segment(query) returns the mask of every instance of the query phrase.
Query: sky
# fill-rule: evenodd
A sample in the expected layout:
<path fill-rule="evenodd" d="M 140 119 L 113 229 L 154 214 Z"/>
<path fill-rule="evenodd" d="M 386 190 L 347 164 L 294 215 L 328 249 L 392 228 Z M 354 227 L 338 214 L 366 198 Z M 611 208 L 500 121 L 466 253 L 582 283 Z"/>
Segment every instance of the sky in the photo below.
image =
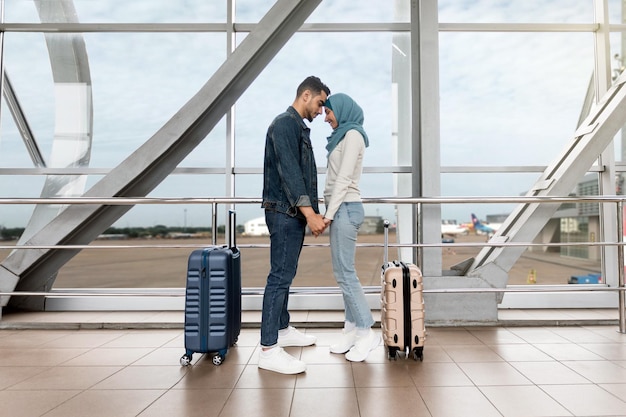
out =
<path fill-rule="evenodd" d="M 459 33 L 443 31 L 439 37 L 441 166 L 546 166 L 565 147 L 574 132 L 593 67 L 593 46 L 591 33 Z M 94 134 L 90 167 L 113 168 L 155 133 L 206 82 L 226 58 L 224 36 L 216 33 L 143 33 L 101 34 L 89 33 L 84 36 L 90 62 L 94 104 Z M 308 75 L 318 75 L 335 92 L 346 92 L 355 98 L 365 110 L 365 125 L 371 144 L 366 153 L 365 166 L 392 166 L 395 162 L 393 138 L 392 49 L 393 35 L 386 33 L 296 33 L 236 104 L 236 165 L 248 168 L 261 168 L 265 133 L 270 121 L 292 103 L 297 84 Z M 6 33 L 4 49 L 6 68 L 45 156 L 50 154 L 55 125 L 53 83 L 43 35 L 34 33 Z M 439 0 L 440 23 L 592 23 L 594 3 L 590 0 L 516 1 L 512 0 Z M 80 22 L 152 23 L 197 22 L 224 22 L 226 1 L 109 0 L 105 2 L 78 0 L 74 1 Z M 525 193 L 540 173 L 526 174 L 442 174 L 442 196 L 513 196 Z M 358 8 L 349 0 L 324 0 L 307 22 L 376 22 L 407 21 L 408 17 L 394 18 L 392 2 L 362 1 Z M 210 221 L 210 210 L 200 206 L 145 206 L 133 208 L 115 226 L 150 226 L 155 224 L 201 226 Z M 150 195 L 158 197 L 223 197 L 224 184 L 209 177 L 172 175 Z M 0 168 L 33 167 L 5 105 L 0 116 Z M 225 125 L 222 121 L 179 166 L 184 167 L 223 167 Z M 0 197 L 39 197 L 43 180 L 34 176 L 0 177 Z M 442 207 L 442 218 L 468 222 L 471 210 L 480 216 L 510 212 L 511 205 L 481 206 L 454 205 Z M 393 195 L 393 176 L 365 174 L 361 184 L 363 197 L 385 197 Z M 38 14 L 31 0 L 7 0 L 5 14 L 6 22 L 38 22 Z M 274 2 L 269 0 L 237 0 L 238 22 L 257 22 Z M 330 129 L 320 116 L 311 123 L 313 144 L 319 168 L 326 166 L 324 145 Z M 23 226 L 29 219 L 29 207 L 0 206 L 0 225 L 7 227 Z M 250 175 L 237 180 L 237 196 L 256 198 L 261 194 L 261 175 Z M 241 207 L 240 221 L 263 215 L 259 207 Z M 366 215 L 394 216 L 390 207 L 366 207 Z M 610 6 L 611 22 L 620 22 L 620 1 L 612 0 Z M 619 37 L 612 36 L 611 55 L 620 51 Z M 100 178 L 93 176 L 87 180 L 87 188 Z"/>

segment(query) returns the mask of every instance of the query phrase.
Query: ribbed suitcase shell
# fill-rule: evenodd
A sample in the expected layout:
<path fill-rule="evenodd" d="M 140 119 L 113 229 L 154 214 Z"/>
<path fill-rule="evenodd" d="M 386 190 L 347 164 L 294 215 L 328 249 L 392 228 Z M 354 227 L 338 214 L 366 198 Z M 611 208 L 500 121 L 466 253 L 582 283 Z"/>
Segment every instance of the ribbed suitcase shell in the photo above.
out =
<path fill-rule="evenodd" d="M 384 344 L 388 347 L 388 359 L 395 359 L 398 351 L 404 351 L 408 358 L 408 353 L 412 351 L 414 359 L 423 360 L 423 350 L 425 339 L 425 313 L 423 297 L 423 283 L 421 271 L 416 265 L 394 261 L 386 264 L 383 268 L 381 287 L 381 325 Z"/>
<path fill-rule="evenodd" d="M 191 362 L 193 353 L 216 353 L 212 359 L 214 365 L 221 365 L 230 347 L 235 344 L 239 336 L 241 327 L 241 264 L 240 253 L 234 244 L 234 213 L 231 213 L 231 230 L 230 245 L 216 246 L 194 250 L 190 255 L 188 261 L 186 284 L 184 338 L 186 352 L 180 360 L 181 365 L 186 366 Z"/>
<path fill-rule="evenodd" d="M 230 346 L 236 343 L 241 329 L 241 276 L 240 253 L 236 248 L 220 247 L 211 247 L 193 251 L 189 257 L 188 264 L 185 310 L 185 320 L 184 331 L 186 354 L 190 360 L 194 352 L 204 353 L 211 352 L 218 352 L 212 363 L 219 365 L 224 358 Z"/>
<path fill-rule="evenodd" d="M 384 260 L 381 273 L 381 326 L 383 337 L 383 341 L 388 350 L 388 358 L 396 360 L 398 350 L 404 352 L 407 358 L 411 351 L 414 359 L 423 360 L 423 352 L 426 334 L 425 323 L 425 310 L 423 296 L 423 281 L 422 274 L 418 266 L 414 264 L 397 261 L 388 262 L 388 232 L 389 222 L 385 220 L 384 229 Z"/>

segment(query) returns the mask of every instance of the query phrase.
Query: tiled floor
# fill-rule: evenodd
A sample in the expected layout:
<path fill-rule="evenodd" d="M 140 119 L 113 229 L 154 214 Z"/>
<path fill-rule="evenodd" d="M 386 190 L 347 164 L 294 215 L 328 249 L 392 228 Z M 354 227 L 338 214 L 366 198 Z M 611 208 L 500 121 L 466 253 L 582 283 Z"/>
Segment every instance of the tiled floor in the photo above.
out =
<path fill-rule="evenodd" d="M 309 328 L 304 321 L 301 328 L 319 337 L 317 346 L 287 349 L 308 363 L 307 373 L 295 376 L 281 375 L 257 369 L 259 332 L 257 328 L 243 328 L 237 347 L 231 348 L 222 366 L 214 366 L 207 355 L 194 355 L 191 367 L 180 367 L 179 360 L 184 351 L 183 332 L 172 313 L 171 328 L 167 328 L 169 313 L 118 313 L 33 313 L 3 316 L 4 330 L 0 330 L 0 414 L 8 416 L 105 416 L 109 417 L 140 416 L 333 417 L 430 416 L 434 417 L 473 416 L 626 416 L 626 335 L 619 333 L 617 325 L 528 326 L 429 328 L 423 362 L 403 359 L 389 362 L 382 345 L 363 363 L 349 363 L 340 355 L 329 354 L 328 347 L 340 330 L 336 328 Z M 131 323 L 162 323 L 156 326 L 114 326 L 111 317 Z M 105 323 L 110 323 L 102 329 L 89 328 L 85 323 Z M 585 318 L 583 312 L 565 312 L 575 319 Z M 605 318 L 602 311 L 586 311 L 598 319 Z M 74 329 L 72 323 L 83 323 Z"/>

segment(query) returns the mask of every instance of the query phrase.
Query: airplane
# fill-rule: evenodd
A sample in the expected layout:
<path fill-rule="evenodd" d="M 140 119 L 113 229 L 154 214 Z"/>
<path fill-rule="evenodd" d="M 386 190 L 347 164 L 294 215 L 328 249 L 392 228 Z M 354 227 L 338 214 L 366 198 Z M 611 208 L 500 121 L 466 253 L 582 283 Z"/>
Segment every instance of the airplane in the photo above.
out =
<path fill-rule="evenodd" d="M 481 223 L 476 216 L 472 212 L 471 216 L 473 227 L 477 234 L 486 234 L 490 236 L 497 232 L 497 231 L 500 226 L 500 224 L 493 223 L 488 225 Z"/>
<path fill-rule="evenodd" d="M 468 228 L 465 227 L 457 224 L 446 223 L 442 223 L 441 226 L 441 234 L 444 235 L 450 236 L 467 235 L 469 232 Z"/>

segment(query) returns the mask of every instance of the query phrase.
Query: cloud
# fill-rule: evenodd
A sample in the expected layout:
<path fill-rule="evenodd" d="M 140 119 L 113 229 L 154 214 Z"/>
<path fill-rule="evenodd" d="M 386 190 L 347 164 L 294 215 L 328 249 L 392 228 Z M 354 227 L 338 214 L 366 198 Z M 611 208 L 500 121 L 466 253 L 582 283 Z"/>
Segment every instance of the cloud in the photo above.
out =
<path fill-rule="evenodd" d="M 593 66 L 593 44 L 590 34 L 569 33 L 565 34 L 528 34 L 524 33 L 482 34 L 442 34 L 441 95 L 442 157 L 445 164 L 459 165 L 466 161 L 470 165 L 545 165 L 566 143 L 575 130 Z"/>
<path fill-rule="evenodd" d="M 554 0 L 547 2 L 543 0 L 527 0 L 523 1 L 507 0 L 466 0 L 462 1 L 452 0 L 439 0 L 439 22 L 468 23 L 590 23 L 593 19 L 593 2 L 583 2 L 576 0 Z"/>

